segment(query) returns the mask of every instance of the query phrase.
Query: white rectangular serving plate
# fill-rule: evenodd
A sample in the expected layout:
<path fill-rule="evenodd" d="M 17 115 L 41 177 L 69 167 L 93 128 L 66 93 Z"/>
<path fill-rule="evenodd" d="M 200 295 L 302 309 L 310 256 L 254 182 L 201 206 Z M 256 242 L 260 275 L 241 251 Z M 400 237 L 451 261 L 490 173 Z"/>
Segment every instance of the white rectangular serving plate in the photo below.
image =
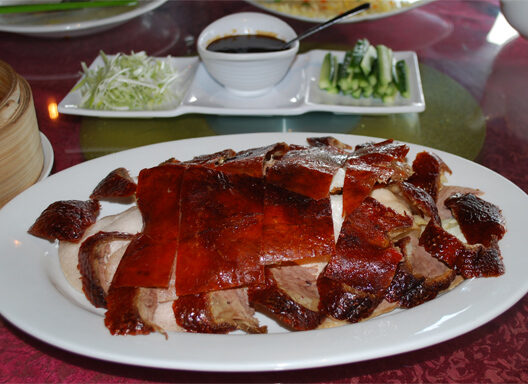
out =
<path fill-rule="evenodd" d="M 210 76 L 198 57 L 171 57 L 166 59 L 171 60 L 176 67 L 185 74 L 181 82 L 183 97 L 180 103 L 167 109 L 131 111 L 101 110 L 82 108 L 80 90 L 70 91 L 58 106 L 59 112 L 65 114 L 114 118 L 142 118 L 173 117 L 190 113 L 196 113 L 222 115 L 259 115 L 263 116 L 282 115 L 299 115 L 309 112 L 331 112 L 345 114 L 389 114 L 419 112 L 425 111 L 425 103 L 416 53 L 411 51 L 394 52 L 395 60 L 405 60 L 409 66 L 411 91 L 409 98 L 404 98 L 400 95 L 390 104 L 374 98 L 364 98 L 356 99 L 350 96 L 339 94 L 330 94 L 318 88 L 320 68 L 325 54 L 330 51 L 341 61 L 346 51 L 313 50 L 297 56 L 288 73 L 282 81 L 265 94 L 253 97 L 238 95 L 227 90 Z M 90 65 L 92 69 L 103 64 L 100 56 Z"/>

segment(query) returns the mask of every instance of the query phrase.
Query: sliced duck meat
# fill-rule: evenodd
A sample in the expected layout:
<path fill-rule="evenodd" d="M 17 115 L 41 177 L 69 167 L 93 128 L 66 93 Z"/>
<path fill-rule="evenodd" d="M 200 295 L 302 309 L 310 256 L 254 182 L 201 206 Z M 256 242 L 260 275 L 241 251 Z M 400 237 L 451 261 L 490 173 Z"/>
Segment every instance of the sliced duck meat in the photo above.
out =
<path fill-rule="evenodd" d="M 386 207 L 391 209 L 398 214 L 404 216 L 413 217 L 413 210 L 409 202 L 404 198 L 402 196 L 400 188 L 398 187 L 398 183 L 394 183 L 389 185 L 385 187 L 378 187 L 372 190 L 370 196 Z"/>
<path fill-rule="evenodd" d="M 103 200 L 117 198 L 130 197 L 135 194 L 137 185 L 125 168 L 117 168 L 108 174 L 94 189 L 90 197 L 91 199 L 98 200 Z"/>
<path fill-rule="evenodd" d="M 330 198 L 317 200 L 268 183 L 265 188 L 264 207 L 264 218 L 263 222 L 261 263 L 267 265 L 306 259 L 317 260 L 328 260 L 335 252 L 335 243 Z"/>
<path fill-rule="evenodd" d="M 425 190 L 433 199 L 436 203 L 438 196 L 438 192 L 442 184 L 442 176 L 446 173 L 451 174 L 451 169 L 436 155 L 425 151 L 418 153 L 413 163 L 412 168 L 414 173 L 409 177 L 407 181 L 412 184 Z"/>
<path fill-rule="evenodd" d="M 290 146 L 290 150 L 284 154 L 281 158 L 276 161 L 267 169 L 266 178 L 267 182 L 284 188 L 296 193 L 309 197 L 316 200 L 327 198 L 330 192 L 330 188 L 335 174 L 344 164 L 348 156 L 347 152 L 334 147 L 310 147 Z"/>
<path fill-rule="evenodd" d="M 169 301 L 165 301 L 164 292 L 165 290 L 157 288 L 138 288 L 137 305 L 138 314 L 142 322 L 143 322 L 157 332 L 167 335 L 167 332 L 182 332 L 185 330 L 177 324 L 173 309 L 173 301 L 178 298 L 176 297 Z M 173 285 L 172 291 L 175 292 Z"/>
<path fill-rule="evenodd" d="M 294 263 L 268 267 L 270 273 L 279 288 L 291 297 L 295 301 L 305 307 L 313 311 L 317 311 L 319 304 L 319 295 L 317 287 L 317 280 L 327 264 L 324 262 L 318 262 L 314 263 L 308 263 L 298 264 Z"/>
<path fill-rule="evenodd" d="M 487 248 L 481 244 L 471 245 L 467 245 L 445 230 L 438 224 L 430 220 L 420 237 L 419 244 L 424 247 L 426 251 L 449 266 L 464 278 L 479 277 L 490 277 L 502 275 L 504 272 L 504 266 L 498 246 L 496 242 Z"/>
<path fill-rule="evenodd" d="M 254 311 L 249 305 L 247 293 L 247 288 L 237 288 L 199 294 L 181 296 L 173 302 L 173 311 L 177 324 L 187 331 L 201 333 L 227 333 L 239 329 L 251 333 L 266 333 L 266 328 L 260 326 L 258 321 L 254 316 Z"/>
<path fill-rule="evenodd" d="M 249 301 L 252 306 L 276 320 L 281 325 L 292 330 L 308 330 L 317 328 L 325 316 L 319 312 L 319 295 L 317 287 L 317 278 L 321 268 L 313 264 L 309 266 L 295 265 L 288 265 L 277 267 L 266 267 L 266 279 L 263 284 L 251 286 L 249 290 Z"/>
<path fill-rule="evenodd" d="M 100 210 L 100 206 L 99 202 L 92 200 L 85 201 L 75 200 L 64 200 L 55 202 L 49 205 L 40 215 L 28 231 L 32 235 L 46 239 L 50 241 L 61 240 L 73 242 L 80 241 L 88 227 L 95 223 Z"/>
<path fill-rule="evenodd" d="M 117 232 L 98 232 L 87 239 L 83 242 L 79 250 L 78 259 L 79 270 L 82 277 L 82 288 L 88 300 L 96 307 L 106 307 L 106 295 L 108 291 L 112 277 L 126 248 L 134 235 Z"/>
<path fill-rule="evenodd" d="M 176 291 L 179 296 L 201 293 L 248 285 L 257 283 L 263 279 L 263 267 L 260 263 L 263 219 L 263 197 L 264 191 L 262 179 L 252 177 L 241 174 L 228 174 L 211 169 L 200 167 L 190 167 L 185 171 L 181 197 L 181 226 L 176 273 Z"/>
<path fill-rule="evenodd" d="M 181 332 L 185 330 L 176 323 L 173 308 L 173 301 L 177 299 L 175 291 L 175 274 L 173 270 L 170 284 L 168 288 L 149 288 L 139 287 L 111 288 L 112 296 L 110 299 L 114 303 L 107 308 L 109 312 L 106 316 L 114 331 L 119 334 L 126 334 L 136 332 L 136 328 L 140 329 L 140 333 L 147 333 L 154 330 L 167 336 L 167 332 Z M 112 311 L 121 310 L 120 305 L 129 315 L 121 317 Z"/>
<path fill-rule="evenodd" d="M 137 287 L 117 287 L 111 286 L 106 298 L 107 302 L 107 310 L 104 321 L 106 326 L 112 335 L 133 335 L 148 334 L 156 330 L 142 318 L 139 311 L 139 302 L 141 298 L 141 289 Z"/>
<path fill-rule="evenodd" d="M 180 218 L 180 199 L 181 185 L 185 168 L 184 166 L 168 164 L 140 171 L 138 179 L 137 195 L 137 203 L 143 219 L 144 225 L 142 233 L 135 236 L 125 253 L 117 269 L 112 285 L 119 287 L 151 287 L 166 288 L 169 284 L 178 246 Z"/>
<path fill-rule="evenodd" d="M 445 206 L 449 208 L 457 221 L 466 239 L 469 244 L 482 244 L 487 248 L 502 238 L 506 231 L 504 224 L 504 219 L 500 210 L 497 206 L 486 201 L 470 193 L 462 194 L 458 193 L 453 195 L 445 200 Z"/>
<path fill-rule="evenodd" d="M 323 137 L 313 137 L 307 138 L 307 141 L 310 146 L 318 147 L 321 146 L 327 146 L 336 147 L 334 148 L 349 150 L 353 148 L 350 145 L 346 144 L 335 138 L 331 136 L 327 136 Z"/>
<path fill-rule="evenodd" d="M 233 324 L 238 329 L 250 333 L 267 333 L 267 327 L 260 325 L 258 320 L 255 316 L 255 310 L 249 305 L 248 292 L 248 288 L 244 288 L 228 289 L 219 291 L 209 292 L 207 295 L 212 315 L 216 323 Z"/>
<path fill-rule="evenodd" d="M 82 293 L 82 278 L 78 267 L 79 263 L 79 249 L 85 240 L 99 232 L 119 232 L 129 234 L 136 234 L 140 232 L 143 224 L 140 212 L 136 206 L 133 206 L 128 209 L 118 214 L 103 217 L 94 224 L 88 227 L 80 241 L 76 242 L 60 241 L 58 251 L 60 264 L 64 275 L 73 288 Z M 110 255 L 108 262 L 107 269 L 103 281 L 110 283 L 112 279 L 120 259 L 122 255 L 113 255 L 119 251 L 117 250 Z M 110 248 L 112 251 L 115 247 L 110 244 Z M 124 252 L 125 247 L 120 251 Z"/>
<path fill-rule="evenodd" d="M 418 244 L 418 237 L 415 233 L 399 241 L 398 245 L 402 251 L 404 258 L 399 265 L 393 280 L 386 293 L 385 297 L 389 302 L 398 303 L 400 307 L 410 308 L 418 305 L 435 298 L 440 292 L 449 288 L 456 277 L 455 271 L 451 269 L 437 259 L 431 256 L 423 247 Z"/>
<path fill-rule="evenodd" d="M 435 200 L 433 198 L 426 190 L 411 183 L 403 181 L 398 184 L 399 187 L 402 194 L 412 205 L 423 216 L 434 219 L 436 222 L 440 222 L 441 220 Z"/>

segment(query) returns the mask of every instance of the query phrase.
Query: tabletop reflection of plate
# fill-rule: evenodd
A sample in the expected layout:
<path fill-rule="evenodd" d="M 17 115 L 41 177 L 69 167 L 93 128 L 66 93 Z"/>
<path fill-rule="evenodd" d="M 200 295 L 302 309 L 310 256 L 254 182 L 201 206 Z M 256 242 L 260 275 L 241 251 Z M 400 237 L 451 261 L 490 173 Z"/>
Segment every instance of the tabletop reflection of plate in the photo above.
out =
<path fill-rule="evenodd" d="M 150 11 L 160 6 L 168 0 L 149 0 L 139 2 L 138 6 L 130 7 L 112 7 L 92 8 L 70 11 L 44 12 L 21 14 L 0 15 L 0 31 L 17 33 L 39 37 L 69 37 L 85 35 L 109 29 Z"/>
<path fill-rule="evenodd" d="M 334 2 L 340 5 L 335 12 L 332 12 L 331 3 L 318 0 L 312 0 L 307 2 L 296 0 L 247 0 L 248 2 L 257 7 L 276 14 L 303 21 L 319 23 L 325 21 L 358 5 L 363 2 L 352 3 L 347 7 L 341 2 Z M 372 20 L 396 15 L 426 4 L 434 0 L 414 0 L 398 1 L 374 0 L 370 10 L 351 17 L 346 18 L 340 23 L 353 23 L 368 20 Z M 309 3 L 320 4 L 326 9 L 321 15 L 316 6 L 311 7 Z M 381 11 L 376 11 L 376 8 L 382 8 Z M 387 10 L 382 10 L 385 6 Z"/>
<path fill-rule="evenodd" d="M 266 371 L 328 366 L 388 356 L 429 346 L 468 332 L 491 320 L 508 309 L 526 294 L 528 286 L 525 272 L 528 268 L 528 258 L 524 257 L 525 213 L 528 209 L 528 196 L 508 180 L 484 167 L 451 154 L 410 144 L 409 159 L 413 159 L 418 152 L 427 149 L 439 155 L 453 171 L 448 180 L 449 184 L 475 187 L 485 191 L 485 199 L 500 206 L 504 215 L 508 231 L 500 243 L 506 271 L 502 277 L 470 279 L 431 301 L 408 310 L 397 310 L 370 320 L 337 328 L 302 332 L 288 332 L 266 317 L 259 317 L 261 323 L 268 326 L 269 333 L 264 335 L 170 333 L 167 339 L 161 334 L 142 336 L 112 336 L 104 326 L 103 311 L 93 308 L 83 295 L 69 286 L 60 269 L 56 244 L 28 235 L 27 230 L 44 208 L 54 201 L 69 199 L 87 199 L 96 184 L 113 169 L 126 166 L 134 176 L 143 168 L 153 166 L 177 154 L 179 160 L 187 160 L 196 155 L 215 152 L 227 148 L 238 150 L 267 145 L 282 141 L 292 144 L 305 144 L 307 137 L 329 135 L 313 133 L 263 133 L 259 134 L 230 135 L 175 141 L 147 146 L 106 156 L 80 164 L 53 175 L 29 188 L 0 210 L 0 246 L 3 252 L 0 262 L 0 314 L 24 331 L 46 342 L 63 349 L 94 358 L 134 365 L 164 368 L 213 371 Z M 336 134 L 336 138 L 352 146 L 376 139 L 368 137 Z M 102 205 L 102 215 L 117 213 L 127 208 L 121 204 L 108 202 Z"/>

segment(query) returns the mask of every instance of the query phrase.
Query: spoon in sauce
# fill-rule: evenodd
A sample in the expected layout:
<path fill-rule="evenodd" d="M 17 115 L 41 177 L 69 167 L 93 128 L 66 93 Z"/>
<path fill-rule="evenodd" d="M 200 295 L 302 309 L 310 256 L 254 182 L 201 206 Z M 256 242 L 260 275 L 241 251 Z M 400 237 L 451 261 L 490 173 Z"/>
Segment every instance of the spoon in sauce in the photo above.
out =
<path fill-rule="evenodd" d="M 315 26 L 307 30 L 299 35 L 295 38 L 285 43 L 279 50 L 283 50 L 288 49 L 289 46 L 296 41 L 303 39 L 316 33 L 328 27 L 349 16 L 357 14 L 366 10 L 370 8 L 370 3 L 367 2 L 362 4 L 339 15 L 321 24 Z"/>
<path fill-rule="evenodd" d="M 213 41 L 207 46 L 207 50 L 223 53 L 237 53 L 241 54 L 248 53 L 258 53 L 282 51 L 289 49 L 293 43 L 304 38 L 312 35 L 330 26 L 347 17 L 361 12 L 370 8 L 370 3 L 364 3 L 339 15 L 321 24 L 319 24 L 307 30 L 293 39 L 287 42 L 281 39 L 271 36 L 261 34 L 231 35 L 219 38 Z"/>

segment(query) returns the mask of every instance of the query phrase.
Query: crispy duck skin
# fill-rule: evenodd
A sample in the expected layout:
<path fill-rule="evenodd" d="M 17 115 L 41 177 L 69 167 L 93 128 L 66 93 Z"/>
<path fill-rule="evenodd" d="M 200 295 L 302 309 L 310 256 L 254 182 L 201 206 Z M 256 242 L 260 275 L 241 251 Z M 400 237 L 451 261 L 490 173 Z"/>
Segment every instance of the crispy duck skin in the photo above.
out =
<path fill-rule="evenodd" d="M 308 144 L 311 146 L 317 147 L 322 146 L 328 146 L 335 147 L 339 149 L 342 149 L 349 150 L 353 148 L 350 145 L 346 144 L 331 136 L 328 136 L 324 137 L 312 137 L 307 139 Z"/>
<path fill-rule="evenodd" d="M 455 186 L 451 186 L 443 185 L 440 189 L 438 195 L 437 202 L 436 202 L 438 210 L 439 215 L 442 220 L 453 218 L 452 212 L 449 208 L 445 206 L 445 201 L 450 197 L 456 194 L 464 194 L 469 193 L 479 196 L 483 195 L 483 192 L 477 189 L 467 187 Z"/>
<path fill-rule="evenodd" d="M 397 160 L 398 161 L 405 161 L 406 156 L 409 151 L 408 145 L 395 143 L 393 139 L 388 139 L 383 141 L 375 143 L 371 142 L 358 145 L 354 148 L 354 152 L 352 157 L 358 157 L 365 158 L 365 161 L 370 162 L 381 162 Z"/>
<path fill-rule="evenodd" d="M 492 277 L 504 274 L 504 266 L 498 246 L 496 242 L 492 243 L 488 248 L 481 244 L 471 245 L 466 245 L 454 236 L 450 234 L 439 225 L 432 220 L 430 220 L 420 237 L 419 244 L 425 248 L 427 252 L 445 263 L 464 278 L 481 277 Z"/>
<path fill-rule="evenodd" d="M 301 195 L 273 185 L 268 184 L 265 189 L 264 204 L 264 214 L 261 249 L 261 263 L 267 265 L 304 259 L 321 259 L 328 260 L 335 252 L 335 244 L 330 202 L 329 198 L 317 200 Z"/>
<path fill-rule="evenodd" d="M 208 154 L 197 156 L 190 160 L 182 163 L 188 165 L 201 165 L 210 168 L 216 168 L 220 164 L 224 163 L 227 159 L 232 158 L 236 155 L 235 151 L 231 149 L 226 149 L 221 151 L 210 154 Z"/>
<path fill-rule="evenodd" d="M 102 200 L 115 198 L 130 197 L 135 194 L 137 185 L 125 168 L 117 168 L 108 174 L 94 189 L 90 197 L 91 199 L 98 200 Z"/>
<path fill-rule="evenodd" d="M 355 323 L 369 317 L 384 298 L 380 292 L 374 293 L 370 293 L 360 290 L 355 289 L 344 283 L 333 280 L 321 275 L 317 282 L 320 298 L 319 311 L 321 315 L 328 315 L 335 319 Z"/>
<path fill-rule="evenodd" d="M 386 291 L 393 279 L 402 256 L 400 250 L 393 246 L 391 240 L 391 233 L 412 226 L 412 218 L 408 216 L 399 214 L 368 196 L 359 207 L 346 217 L 341 230 L 336 247 L 336 253 L 326 267 L 324 272 L 318 281 L 319 292 L 321 297 L 320 307 L 322 311 L 339 320 L 345 320 L 351 322 L 356 322 L 371 315 L 383 298 Z"/>
<path fill-rule="evenodd" d="M 433 198 L 427 191 L 422 188 L 408 182 L 403 181 L 398 184 L 402 193 L 402 194 L 422 215 L 433 219 L 437 222 L 442 221 L 439 215 L 437 206 Z"/>
<path fill-rule="evenodd" d="M 504 224 L 504 219 L 499 208 L 495 205 L 485 201 L 471 193 L 462 194 L 458 193 L 445 200 L 445 204 L 451 211 L 458 223 L 465 237 L 469 244 L 481 244 L 488 247 L 502 238 L 506 231 Z"/>
<path fill-rule="evenodd" d="M 178 295 L 188 295 L 252 284 L 260 281 L 263 277 L 263 267 L 260 262 L 263 214 L 263 188 L 262 179 L 252 177 L 241 174 L 226 174 L 217 170 L 200 167 L 190 167 L 185 171 L 181 197 L 181 226 L 176 273 L 176 291 Z"/>
<path fill-rule="evenodd" d="M 372 191 L 378 179 L 378 173 L 375 167 L 365 163 L 358 161 L 359 162 L 347 164 L 346 168 L 345 179 L 343 185 L 343 214 L 346 215 L 351 213 L 360 206 L 363 201 Z"/>
<path fill-rule="evenodd" d="M 143 170 L 139 173 L 137 193 L 137 203 L 143 219 L 144 225 L 143 231 L 134 238 L 125 253 L 118 267 L 112 283 L 115 287 L 139 287 L 164 288 L 168 287 L 176 254 L 179 236 L 180 194 L 180 187 L 185 167 L 175 164 L 169 164 Z"/>
<path fill-rule="evenodd" d="M 100 206 L 99 202 L 91 200 L 87 201 L 71 200 L 66 200 L 53 203 L 46 208 L 37 219 L 28 231 L 32 235 L 46 239 L 50 241 L 59 240 L 78 242 L 82 238 L 84 233 L 88 227 L 95 223 L 100 210 Z"/>
<path fill-rule="evenodd" d="M 433 199 L 436 203 L 438 195 L 438 192 L 441 186 L 441 179 L 443 174 L 447 173 L 451 174 L 451 171 L 447 165 L 436 155 L 428 152 L 419 152 L 412 164 L 413 174 L 406 181 L 425 190 Z"/>
<path fill-rule="evenodd" d="M 235 155 L 216 165 L 215 169 L 219 170 L 225 173 L 236 174 L 243 174 L 254 177 L 260 178 L 264 177 L 267 166 L 273 162 L 274 158 L 281 157 L 289 150 L 289 146 L 285 143 L 277 143 L 269 146 L 254 148 L 237 152 Z"/>
<path fill-rule="evenodd" d="M 104 286 L 104 271 L 107 266 L 107 263 L 110 252 L 110 243 L 116 241 L 128 241 L 132 239 L 133 235 L 117 232 L 98 232 L 85 240 L 80 247 L 78 258 L 79 262 L 78 267 L 80 271 L 82 278 L 83 291 L 88 300 L 96 307 L 106 307 L 106 294 Z"/>
<path fill-rule="evenodd" d="M 356 147 L 355 151 L 350 154 L 346 164 L 346 170 L 345 179 L 343 187 L 343 207 L 344 215 L 350 214 L 353 210 L 357 208 L 370 193 L 374 189 L 377 184 L 387 184 L 393 181 L 398 181 L 406 179 L 410 174 L 410 169 L 406 164 L 404 160 L 409 149 L 406 145 L 394 144 L 392 140 L 387 140 L 376 144 L 371 143 Z"/>
<path fill-rule="evenodd" d="M 347 152 L 334 147 L 304 147 L 291 145 L 288 151 L 268 168 L 266 174 L 266 181 L 271 184 L 282 187 L 291 191 L 311 198 L 317 200 L 325 198 L 329 196 L 331 183 L 335 174 L 344 164 L 348 156 Z"/>
<path fill-rule="evenodd" d="M 356 289 L 375 294 L 382 291 L 388 287 L 394 276 L 397 267 L 402 257 L 398 249 L 394 247 L 380 247 L 373 245 L 358 237 L 352 235 L 345 241 L 338 245 L 337 256 L 330 261 L 324 273 L 324 276 L 336 281 L 342 282 Z"/>

